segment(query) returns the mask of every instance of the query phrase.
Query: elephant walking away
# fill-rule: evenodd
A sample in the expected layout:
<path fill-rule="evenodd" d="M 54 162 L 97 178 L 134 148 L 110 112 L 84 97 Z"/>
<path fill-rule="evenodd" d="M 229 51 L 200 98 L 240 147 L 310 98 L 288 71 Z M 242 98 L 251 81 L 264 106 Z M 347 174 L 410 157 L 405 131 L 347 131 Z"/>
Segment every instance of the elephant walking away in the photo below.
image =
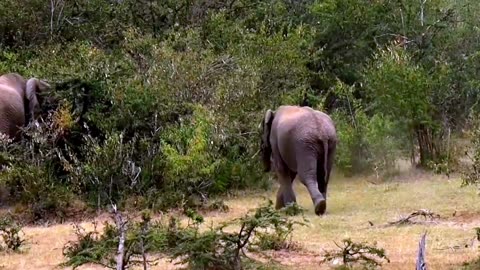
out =
<path fill-rule="evenodd" d="M 34 78 L 27 80 L 17 73 L 9 73 L 0 76 L 0 132 L 12 139 L 18 139 L 20 128 L 24 126 L 29 122 L 36 119 L 39 115 L 40 111 L 40 105 L 37 98 L 37 94 L 50 88 L 50 85 L 45 81 Z"/>
<path fill-rule="evenodd" d="M 290 106 L 279 106 L 276 111 L 267 110 L 262 123 L 261 151 L 265 172 L 271 171 L 272 167 L 276 172 L 280 187 L 277 193 L 276 204 L 276 210 L 296 201 L 292 185 L 295 178 L 298 174 L 300 181 L 306 186 L 314 204 L 315 213 L 322 216 L 326 210 L 327 188 L 331 171 L 333 165 L 337 142 L 338 142 L 335 125 L 331 118 L 326 114 L 308 107 Z"/>

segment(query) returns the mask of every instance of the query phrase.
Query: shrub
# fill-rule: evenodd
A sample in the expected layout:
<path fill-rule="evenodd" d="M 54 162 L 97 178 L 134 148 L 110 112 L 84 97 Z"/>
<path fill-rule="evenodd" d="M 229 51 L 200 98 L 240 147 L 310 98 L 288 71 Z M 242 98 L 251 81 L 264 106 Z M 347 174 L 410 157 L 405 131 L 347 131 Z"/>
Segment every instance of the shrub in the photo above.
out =
<path fill-rule="evenodd" d="M 213 211 L 228 212 L 230 209 L 226 203 L 222 200 L 216 200 L 209 204 L 208 209 Z"/>
<path fill-rule="evenodd" d="M 409 149 L 401 143 L 408 138 L 402 128 L 398 123 L 391 118 L 380 113 L 374 114 L 367 114 L 361 105 L 354 101 L 352 94 L 353 88 L 345 85 L 339 82 L 334 90 L 337 94 L 348 102 L 348 110 L 338 110 L 331 115 L 335 122 L 339 139 L 338 150 L 336 156 L 336 165 L 347 175 L 351 175 L 357 173 L 368 173 L 375 172 L 383 176 L 394 172 L 396 159 L 405 155 L 405 152 Z"/>
<path fill-rule="evenodd" d="M 341 241 L 343 245 L 336 244 L 340 250 L 334 251 L 327 251 L 324 256 L 325 256 L 324 262 L 332 261 L 337 258 L 341 259 L 344 266 L 349 267 L 353 265 L 358 263 L 362 264 L 367 267 L 372 267 L 380 266 L 383 260 L 389 263 L 390 261 L 386 255 L 384 249 L 380 248 L 377 248 L 375 243 L 373 246 L 366 243 L 356 243 L 349 239 L 345 239 Z"/>
<path fill-rule="evenodd" d="M 189 237 L 182 237 L 177 246 L 173 249 L 172 258 L 185 258 L 180 261 L 186 263 L 193 269 L 241 269 L 241 265 L 245 263 L 246 256 L 243 250 L 245 248 L 253 252 L 257 252 L 261 250 L 278 249 L 288 247 L 286 244 L 286 238 L 292 234 L 294 224 L 304 224 L 290 220 L 282 215 L 282 213 L 273 209 L 273 204 L 270 200 L 267 204 L 255 209 L 253 214 L 248 214 L 241 218 L 228 221 L 201 234 L 197 233 L 189 234 Z M 237 225 L 240 227 L 239 231 L 230 233 L 223 230 L 232 225 Z"/>
<path fill-rule="evenodd" d="M 119 245 L 121 231 L 123 228 L 105 221 L 103 232 L 99 233 L 95 222 L 93 231 L 88 232 L 78 225 L 74 226 L 77 239 L 69 242 L 64 245 L 63 254 L 68 260 L 61 264 L 65 266 L 72 266 L 74 269 L 88 263 L 92 263 L 114 268 L 117 263 L 116 258 Z M 162 224 L 151 222 L 149 213 L 143 211 L 141 221 L 130 224 L 128 218 L 125 224 L 126 239 L 125 240 L 125 252 L 123 264 L 124 269 L 137 265 L 149 265 L 154 262 L 145 258 L 147 253 L 163 251 L 166 247 L 166 231 Z"/>
<path fill-rule="evenodd" d="M 209 116 L 207 111 L 201 107 L 197 107 L 193 112 L 192 119 L 185 123 L 180 123 L 179 128 L 165 132 L 162 146 L 165 163 L 165 181 L 168 189 L 173 191 L 175 189 L 185 190 L 189 189 L 191 193 L 198 193 L 202 195 L 209 189 L 221 189 L 221 183 L 217 184 L 214 178 L 217 168 L 221 165 L 222 160 L 214 156 L 215 152 L 212 136 L 213 119 Z"/>
<path fill-rule="evenodd" d="M 57 139 L 58 133 L 50 126 L 41 126 L 31 125 L 25 129 L 25 135 L 30 139 L 24 139 L 20 142 L 16 144 L 7 143 L 3 144 L 2 155 L 5 159 L 4 168 L 0 173 L 0 184 L 6 187 L 10 195 L 10 202 L 15 201 L 28 205 L 30 218 L 36 220 L 50 216 L 67 217 L 69 210 L 76 197 L 73 192 L 74 187 L 62 185 L 57 175 L 61 175 L 62 167 L 61 160 L 58 158 L 62 156 L 61 150 L 53 147 L 51 142 Z"/>
<path fill-rule="evenodd" d="M 273 203 L 269 201 L 267 205 L 256 208 L 253 214 L 248 214 L 238 219 L 228 221 L 216 227 L 212 227 L 204 231 L 200 231 L 199 226 L 203 222 L 203 218 L 194 211 L 188 211 L 189 223 L 185 226 L 181 226 L 177 218 L 171 217 L 167 223 L 159 222 L 152 223 L 147 215 L 143 215 L 142 222 L 129 224 L 126 235 L 125 247 L 129 247 L 126 256 L 128 264 L 141 263 L 135 257 L 154 252 L 164 254 L 172 259 L 180 259 L 178 264 L 185 264 L 191 269 L 241 269 L 241 265 L 254 265 L 260 268 L 260 262 L 246 260 L 244 249 L 248 249 L 253 252 L 268 249 L 274 249 L 282 247 L 285 240 L 292 232 L 294 224 L 303 224 L 290 220 L 272 207 Z M 105 265 L 112 267 L 118 246 L 120 233 L 117 227 L 107 223 L 101 236 L 96 231 L 90 232 L 82 232 L 77 228 L 76 232 L 78 239 L 65 245 L 64 254 L 68 260 L 63 265 L 77 267 L 87 263 L 93 263 Z M 239 226 L 238 232 L 228 232 L 224 230 L 232 225 Z M 276 234 L 280 232 L 280 236 Z"/>
<path fill-rule="evenodd" d="M 473 117 L 472 130 L 470 134 L 471 142 L 471 151 L 466 151 L 465 153 L 470 160 L 470 164 L 463 170 L 462 175 L 462 186 L 471 185 L 479 185 L 480 181 L 480 123 L 477 117 Z"/>
<path fill-rule="evenodd" d="M 10 218 L 5 216 L 0 218 L 0 235 L 3 241 L 3 245 L 0 243 L 0 251 L 4 249 L 6 250 L 18 252 L 26 241 L 20 234 L 23 226 L 21 226 Z"/>
<path fill-rule="evenodd" d="M 97 247 L 96 245 L 100 240 L 98 233 L 95 226 L 93 231 L 89 232 L 83 232 L 84 229 L 79 226 L 75 226 L 75 233 L 77 238 L 76 242 L 70 242 L 65 245 L 63 251 L 63 255 L 70 258 L 65 264 L 76 268 L 86 263 L 95 262 L 100 264 L 105 255 L 105 249 Z"/>

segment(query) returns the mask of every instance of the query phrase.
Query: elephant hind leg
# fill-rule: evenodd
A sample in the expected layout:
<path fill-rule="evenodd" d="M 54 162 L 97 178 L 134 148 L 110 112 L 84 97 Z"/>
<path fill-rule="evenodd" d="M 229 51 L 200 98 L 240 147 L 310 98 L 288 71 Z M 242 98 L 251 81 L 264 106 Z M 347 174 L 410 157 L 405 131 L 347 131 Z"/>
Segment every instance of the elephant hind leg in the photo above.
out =
<path fill-rule="evenodd" d="M 316 214 L 322 215 L 325 213 L 326 209 L 326 199 L 327 201 L 326 192 L 327 187 L 324 166 L 324 161 L 323 154 L 320 154 L 317 160 L 317 164 L 316 179 L 318 186 L 318 188 L 324 199 L 320 204 L 316 205 L 315 212 L 316 210 Z"/>
<path fill-rule="evenodd" d="M 277 174 L 280 186 L 277 192 L 276 209 L 279 209 L 284 207 L 288 204 L 292 203 L 296 203 L 296 197 L 294 192 L 293 189 L 292 183 L 295 178 L 295 173 L 289 172 L 288 174 L 286 173 L 279 173 Z"/>
<path fill-rule="evenodd" d="M 302 182 L 307 188 L 309 192 L 313 202 L 316 214 L 320 215 L 324 213 L 326 209 L 326 203 L 325 199 L 323 195 L 319 189 L 319 185 L 317 179 L 317 171 L 322 170 L 322 167 L 317 166 L 318 155 L 312 149 L 307 147 L 303 147 L 298 149 L 297 157 L 298 156 L 302 158 L 298 162 L 298 174 Z"/>

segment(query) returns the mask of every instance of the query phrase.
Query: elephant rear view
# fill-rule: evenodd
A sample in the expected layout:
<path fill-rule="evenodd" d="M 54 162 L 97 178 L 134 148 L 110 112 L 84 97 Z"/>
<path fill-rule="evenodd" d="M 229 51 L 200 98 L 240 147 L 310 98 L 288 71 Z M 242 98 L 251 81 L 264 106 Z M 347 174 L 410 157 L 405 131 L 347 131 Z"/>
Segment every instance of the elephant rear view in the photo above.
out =
<path fill-rule="evenodd" d="M 40 92 L 50 88 L 50 85 L 44 81 L 34 78 L 32 78 L 27 81 L 20 75 L 15 73 L 10 73 L 0 76 L 0 133 L 2 133 L 13 139 L 18 139 L 20 127 L 23 127 L 29 121 L 34 119 L 39 115 L 40 107 L 37 97 L 37 92 Z M 29 116 L 27 120 L 27 115 Z"/>
<path fill-rule="evenodd" d="M 308 107 L 290 106 L 279 106 L 276 111 L 267 110 L 262 125 L 262 134 L 261 145 L 262 159 L 266 172 L 270 171 L 273 167 L 277 175 L 280 187 L 277 193 L 276 208 L 281 208 L 290 203 L 297 202 L 292 186 L 293 181 L 298 174 L 301 181 L 307 188 L 314 204 L 315 213 L 320 216 L 326 212 L 326 204 L 327 188 L 336 150 L 337 138 L 335 126 L 331 118 L 326 114 Z"/>

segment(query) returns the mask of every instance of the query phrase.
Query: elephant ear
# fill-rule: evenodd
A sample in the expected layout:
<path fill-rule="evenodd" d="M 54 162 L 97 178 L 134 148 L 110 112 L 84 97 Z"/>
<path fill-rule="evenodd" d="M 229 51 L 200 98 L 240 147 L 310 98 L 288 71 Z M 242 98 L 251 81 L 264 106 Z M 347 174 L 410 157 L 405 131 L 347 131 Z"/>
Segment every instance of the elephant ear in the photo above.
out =
<path fill-rule="evenodd" d="M 25 96 L 28 106 L 26 106 L 26 117 L 27 123 L 31 118 L 31 120 L 36 119 L 40 113 L 40 105 L 37 97 L 37 93 L 40 93 L 50 88 L 50 85 L 45 81 L 40 80 L 36 78 L 32 78 L 27 81 L 26 85 Z"/>
<path fill-rule="evenodd" d="M 271 167 L 271 157 L 272 149 L 271 144 L 269 139 L 271 131 L 271 126 L 274 118 L 275 112 L 269 109 L 266 112 L 262 122 L 261 148 L 262 156 L 262 161 L 264 165 L 265 171 L 266 172 L 270 171 Z"/>
<path fill-rule="evenodd" d="M 267 125 L 271 124 L 272 120 L 273 122 L 274 112 L 272 110 L 268 109 L 265 114 L 264 119 L 264 126 Z"/>

